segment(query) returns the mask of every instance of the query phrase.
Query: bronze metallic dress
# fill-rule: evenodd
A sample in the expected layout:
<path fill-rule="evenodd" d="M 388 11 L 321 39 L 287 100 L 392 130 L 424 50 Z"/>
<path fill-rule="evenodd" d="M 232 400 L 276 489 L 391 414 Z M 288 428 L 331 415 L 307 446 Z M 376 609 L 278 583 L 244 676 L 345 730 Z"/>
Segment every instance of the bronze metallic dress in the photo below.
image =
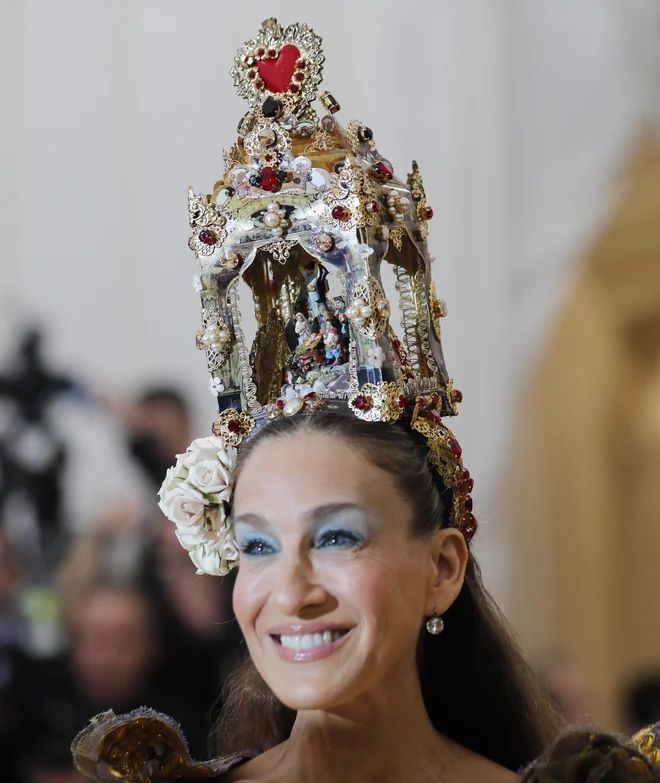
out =
<path fill-rule="evenodd" d="M 221 780 L 224 774 L 254 757 L 255 753 L 247 752 L 202 762 L 195 761 L 190 756 L 186 741 L 177 724 L 168 717 L 147 708 L 142 708 L 122 716 L 115 716 L 112 710 L 93 718 L 88 726 L 74 740 L 72 750 L 76 766 L 80 772 L 98 783 L 172 783 L 202 780 Z M 660 724 L 640 732 L 629 742 L 622 738 L 586 729 L 569 730 L 558 740 L 546 756 L 534 762 L 522 772 L 521 783 L 660 783 Z"/>

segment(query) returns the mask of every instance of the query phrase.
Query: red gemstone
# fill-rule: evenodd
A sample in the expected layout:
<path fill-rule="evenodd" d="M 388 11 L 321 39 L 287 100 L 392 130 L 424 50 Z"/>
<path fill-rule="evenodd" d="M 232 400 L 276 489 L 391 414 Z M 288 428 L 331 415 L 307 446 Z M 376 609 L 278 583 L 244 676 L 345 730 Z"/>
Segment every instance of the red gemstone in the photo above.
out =
<path fill-rule="evenodd" d="M 433 217 L 434 213 L 432 208 L 430 207 L 426 207 L 425 212 L 425 217 L 428 221 L 429 220 Z"/>
<path fill-rule="evenodd" d="M 265 49 L 264 48 L 260 48 L 259 50 L 258 48 L 257 55 L 259 57 L 263 57 L 265 53 Z"/>
<path fill-rule="evenodd" d="M 347 220 L 350 215 L 350 212 L 342 206 L 336 205 L 332 210 L 332 217 L 337 220 L 341 220 L 342 221 Z"/>
<path fill-rule="evenodd" d="M 418 402 L 420 407 L 425 407 L 427 404 L 427 400 L 424 398 L 420 398 Z"/>
<path fill-rule="evenodd" d="M 474 479 L 472 478 L 468 478 L 467 481 L 467 492 L 470 493 L 473 491 L 474 487 Z"/>
<path fill-rule="evenodd" d="M 208 245 L 212 245 L 218 242 L 218 238 L 217 234 L 213 231 L 206 229 L 199 232 L 198 238 L 201 242 Z"/>
<path fill-rule="evenodd" d="M 473 509 L 473 500 L 469 494 L 465 498 L 465 509 L 470 513 Z"/>
<path fill-rule="evenodd" d="M 427 419 L 432 422 L 437 424 L 441 422 L 441 416 L 440 412 L 436 409 L 428 409 L 424 414 Z"/>
<path fill-rule="evenodd" d="M 392 179 L 393 175 L 393 171 L 390 166 L 383 161 L 379 161 L 372 166 L 373 170 L 376 175 L 377 176 L 384 181 L 388 181 Z"/>
<path fill-rule="evenodd" d="M 299 72 L 295 74 L 295 78 L 296 80 L 301 82 L 304 81 L 305 77 L 305 74 L 301 72 Z"/>
<path fill-rule="evenodd" d="M 235 433 L 239 433 L 241 430 L 241 423 L 238 419 L 233 419 L 228 422 L 227 427 L 230 432 Z"/>
<path fill-rule="evenodd" d="M 275 404 L 279 408 L 283 408 L 285 403 L 284 402 L 282 399 L 278 399 Z"/>
<path fill-rule="evenodd" d="M 475 517 L 471 514 L 470 514 L 467 521 L 462 524 L 460 529 L 463 534 L 465 538 L 466 542 L 470 542 L 474 536 L 477 530 L 478 525 Z"/>
<path fill-rule="evenodd" d="M 297 86 L 294 84 L 290 86 L 289 91 L 293 93 L 297 93 L 299 90 L 298 86 Z"/>
<path fill-rule="evenodd" d="M 359 410 L 367 410 L 370 406 L 370 402 L 368 398 L 363 395 L 358 395 L 352 402 L 353 407 Z"/>
<path fill-rule="evenodd" d="M 315 400 L 317 397 L 317 393 L 315 392 L 311 392 L 307 394 L 304 397 L 305 400 Z"/>
<path fill-rule="evenodd" d="M 256 76 L 256 72 L 254 71 L 250 71 L 248 74 L 248 78 L 250 79 L 254 79 Z"/>
<path fill-rule="evenodd" d="M 369 207 L 369 211 L 374 214 L 376 214 L 380 212 L 380 204 L 378 201 L 374 200 L 375 201 L 372 201 Z"/>
<path fill-rule="evenodd" d="M 277 53 L 276 50 L 272 49 L 271 48 L 268 52 L 268 56 L 271 58 L 272 58 L 276 57 Z"/>
<path fill-rule="evenodd" d="M 468 469 L 464 469 L 462 474 L 462 478 L 465 479 L 469 479 L 470 477 L 470 473 Z"/>
<path fill-rule="evenodd" d="M 399 398 L 399 407 L 403 409 L 404 408 L 406 407 L 407 403 L 407 399 L 404 395 L 400 395 Z"/>
<path fill-rule="evenodd" d="M 266 191 L 274 191 L 279 187 L 280 183 L 276 171 L 271 167 L 263 167 L 260 173 L 260 184 L 262 189 Z"/>
<path fill-rule="evenodd" d="M 453 402 L 457 403 L 461 403 L 463 400 L 463 395 L 461 391 L 457 389 L 453 389 L 455 390 L 452 390 L 452 398 Z"/>
<path fill-rule="evenodd" d="M 440 399 L 440 395 L 438 393 L 434 393 L 432 396 L 432 403 L 437 405 Z"/>
<path fill-rule="evenodd" d="M 456 459 L 460 458 L 462 454 L 462 450 L 457 440 L 453 438 L 448 438 L 448 444 L 451 452 Z"/>
<path fill-rule="evenodd" d="M 305 68 L 306 66 L 307 65 L 305 60 L 303 59 L 299 59 L 296 64 L 298 68 Z"/>

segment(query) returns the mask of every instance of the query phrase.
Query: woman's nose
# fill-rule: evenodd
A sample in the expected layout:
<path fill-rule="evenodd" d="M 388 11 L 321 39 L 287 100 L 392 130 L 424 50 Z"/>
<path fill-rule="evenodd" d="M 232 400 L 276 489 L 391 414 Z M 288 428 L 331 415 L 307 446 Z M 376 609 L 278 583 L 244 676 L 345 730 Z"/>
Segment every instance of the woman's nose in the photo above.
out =
<path fill-rule="evenodd" d="M 313 565 L 305 554 L 296 554 L 280 562 L 278 570 L 278 580 L 273 589 L 272 598 L 280 611 L 290 616 L 303 616 L 324 605 L 328 599 L 328 595 L 325 589 L 317 581 Z"/>

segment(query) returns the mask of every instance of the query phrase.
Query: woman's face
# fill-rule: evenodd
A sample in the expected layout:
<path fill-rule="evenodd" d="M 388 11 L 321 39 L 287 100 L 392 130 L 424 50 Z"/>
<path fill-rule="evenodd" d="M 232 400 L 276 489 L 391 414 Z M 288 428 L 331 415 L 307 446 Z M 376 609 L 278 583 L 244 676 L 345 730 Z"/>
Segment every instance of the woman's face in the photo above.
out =
<path fill-rule="evenodd" d="M 427 538 L 411 536 L 411 509 L 397 491 L 390 474 L 373 465 L 353 444 L 339 437 L 315 433 L 298 433 L 261 442 L 255 449 L 242 469 L 235 493 L 234 515 L 236 536 L 241 556 L 233 598 L 235 612 L 257 669 L 278 698 L 291 709 L 332 709 L 414 672 L 416 643 L 428 605 L 428 584 L 433 582 L 434 561 Z"/>

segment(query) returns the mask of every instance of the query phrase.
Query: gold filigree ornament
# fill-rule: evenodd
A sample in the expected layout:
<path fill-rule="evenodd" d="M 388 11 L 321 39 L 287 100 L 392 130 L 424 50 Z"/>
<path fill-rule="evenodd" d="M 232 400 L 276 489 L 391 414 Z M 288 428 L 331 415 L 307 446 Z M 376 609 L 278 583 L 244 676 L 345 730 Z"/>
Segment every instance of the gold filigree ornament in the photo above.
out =
<path fill-rule="evenodd" d="M 189 240 L 189 247 L 200 257 L 210 256 L 218 246 L 222 244 L 227 236 L 226 226 L 227 218 L 219 212 L 216 204 L 210 201 L 206 195 L 196 194 L 189 187 L 189 219 L 193 232 Z"/>
<path fill-rule="evenodd" d="M 428 397 L 422 396 L 417 397 L 411 421 L 411 428 L 421 434 L 426 440 L 429 452 L 429 462 L 439 473 L 445 486 L 452 491 L 452 506 L 450 514 L 450 525 L 461 530 L 468 543 L 477 531 L 477 521 L 473 514 L 473 504 L 471 493 L 475 483 L 462 463 L 462 449 L 454 435 L 442 422 L 440 409 L 441 399 L 437 392 Z"/>
<path fill-rule="evenodd" d="M 196 333 L 196 344 L 199 350 L 206 350 L 208 369 L 211 374 L 218 370 L 224 365 L 231 350 L 232 342 L 232 335 L 226 320 L 217 311 L 204 308 L 202 312 L 202 331 Z"/>
<path fill-rule="evenodd" d="M 239 96 L 244 97 L 254 110 L 260 110 L 265 99 L 271 96 L 281 99 L 286 98 L 291 110 L 300 116 L 314 99 L 321 80 L 322 66 L 325 58 L 322 49 L 322 40 L 305 23 L 297 23 L 283 29 L 276 19 L 272 18 L 263 22 L 258 35 L 250 40 L 237 52 L 231 73 Z"/>
<path fill-rule="evenodd" d="M 249 436 L 255 427 L 255 423 L 251 416 L 238 410 L 231 408 L 222 412 L 216 419 L 212 427 L 213 434 L 217 436 L 222 437 L 229 446 L 236 447 L 240 445 L 243 440 Z"/>
<path fill-rule="evenodd" d="M 348 396 L 348 406 L 358 418 L 373 422 L 377 421 L 394 422 L 400 418 L 403 410 L 399 385 L 393 382 L 380 382 L 376 384 L 366 383 L 357 391 Z"/>
<path fill-rule="evenodd" d="M 437 298 L 435 282 L 431 281 L 429 288 L 429 305 L 431 320 L 433 326 L 434 334 L 439 342 L 441 339 L 441 320 L 447 316 L 447 307 L 445 302 Z"/>
<path fill-rule="evenodd" d="M 390 227 L 389 232 L 389 238 L 392 243 L 399 252 L 401 252 L 403 245 L 403 238 L 406 230 L 402 227 L 398 226 L 396 227 Z"/>
<path fill-rule="evenodd" d="M 292 142 L 289 133 L 278 123 L 269 120 L 265 120 L 258 123 L 251 132 L 247 134 L 244 140 L 244 147 L 247 154 L 259 158 L 265 154 L 282 155 L 292 149 Z M 274 166 L 277 160 L 264 159 L 262 165 Z"/>
<path fill-rule="evenodd" d="M 378 340 L 385 334 L 391 309 L 390 305 L 378 280 L 372 276 L 368 276 L 357 282 L 354 286 L 352 292 L 352 298 L 349 306 L 346 310 L 346 315 L 352 325 L 363 338 L 371 340 Z"/>

